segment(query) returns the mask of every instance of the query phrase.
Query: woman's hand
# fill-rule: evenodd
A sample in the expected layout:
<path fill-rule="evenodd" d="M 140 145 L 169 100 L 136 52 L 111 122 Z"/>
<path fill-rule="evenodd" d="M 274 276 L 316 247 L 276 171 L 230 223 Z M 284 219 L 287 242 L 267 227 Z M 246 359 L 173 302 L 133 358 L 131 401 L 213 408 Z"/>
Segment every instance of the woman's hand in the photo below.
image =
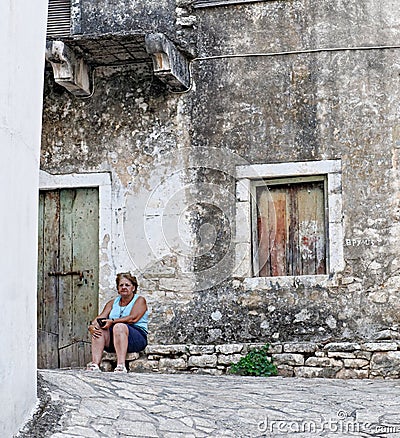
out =
<path fill-rule="evenodd" d="M 102 329 L 99 327 L 93 324 L 91 324 L 90 326 L 89 324 L 88 330 L 91 334 L 93 338 L 98 338 L 102 336 Z"/>
<path fill-rule="evenodd" d="M 113 324 L 113 320 L 111 319 L 105 319 L 104 322 L 104 324 L 102 328 L 103 330 L 105 329 L 109 329 Z"/>

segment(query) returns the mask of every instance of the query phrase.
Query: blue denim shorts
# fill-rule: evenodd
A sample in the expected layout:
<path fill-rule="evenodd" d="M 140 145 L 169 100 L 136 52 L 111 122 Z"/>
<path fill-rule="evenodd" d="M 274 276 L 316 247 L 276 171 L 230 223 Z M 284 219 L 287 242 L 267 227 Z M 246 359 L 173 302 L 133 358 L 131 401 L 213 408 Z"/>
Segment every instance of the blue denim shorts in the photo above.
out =
<path fill-rule="evenodd" d="M 145 331 L 135 326 L 128 324 L 126 324 L 128 328 L 129 332 L 128 339 L 128 346 L 127 353 L 135 352 L 139 352 L 145 349 L 147 345 L 147 335 Z M 115 349 L 113 341 L 113 327 L 110 327 L 110 345 L 104 349 L 108 352 L 115 352 Z"/>

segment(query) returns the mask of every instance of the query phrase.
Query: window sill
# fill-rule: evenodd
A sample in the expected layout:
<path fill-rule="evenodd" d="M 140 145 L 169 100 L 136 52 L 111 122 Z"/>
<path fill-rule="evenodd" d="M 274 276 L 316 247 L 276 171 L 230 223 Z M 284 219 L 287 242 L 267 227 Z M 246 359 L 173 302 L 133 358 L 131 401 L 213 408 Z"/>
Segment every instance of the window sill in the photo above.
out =
<path fill-rule="evenodd" d="M 248 3 L 252 3 L 261 2 L 272 1 L 270 0 L 197 0 L 193 2 L 193 7 L 197 9 L 199 8 L 203 8 L 219 6 L 225 6 L 243 4 Z"/>
<path fill-rule="evenodd" d="M 335 277 L 331 278 L 327 275 L 304 275 L 300 276 L 284 276 L 243 278 L 243 285 L 250 290 L 275 290 L 283 288 L 287 288 L 320 287 L 324 288 L 337 285 L 337 280 Z"/>

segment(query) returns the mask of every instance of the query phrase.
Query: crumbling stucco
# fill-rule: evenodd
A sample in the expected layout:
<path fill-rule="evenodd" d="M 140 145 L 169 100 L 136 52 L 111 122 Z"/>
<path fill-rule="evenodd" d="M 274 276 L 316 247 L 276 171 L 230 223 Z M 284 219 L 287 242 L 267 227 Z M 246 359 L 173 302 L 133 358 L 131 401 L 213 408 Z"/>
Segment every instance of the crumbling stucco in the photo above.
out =
<path fill-rule="evenodd" d="M 381 330 L 399 325 L 399 309 L 399 167 L 399 49 L 378 47 L 396 45 L 400 34 L 400 19 L 393 1 L 296 1 L 261 2 L 193 10 L 196 22 L 183 31 L 168 14 L 153 17 L 152 31 L 169 29 L 166 35 L 179 45 L 179 37 L 196 57 L 191 63 L 192 87 L 187 93 L 172 94 L 153 76 L 150 64 L 95 70 L 93 97 L 78 100 L 53 83 L 50 72 L 46 73 L 41 168 L 56 173 L 110 171 L 112 182 L 115 233 L 111 237 L 115 270 L 137 268 L 141 286 L 151 305 L 151 339 L 161 343 L 206 343 L 348 339 L 369 338 Z M 306 161 L 341 160 L 345 270 L 326 281 L 309 283 L 300 278 L 284 282 L 272 279 L 262 287 L 244 278 L 234 276 L 235 246 L 236 165 Z M 123 12 L 120 2 L 105 2 L 95 11 L 85 5 L 85 29 L 92 31 L 123 31 L 135 22 L 135 8 Z"/>

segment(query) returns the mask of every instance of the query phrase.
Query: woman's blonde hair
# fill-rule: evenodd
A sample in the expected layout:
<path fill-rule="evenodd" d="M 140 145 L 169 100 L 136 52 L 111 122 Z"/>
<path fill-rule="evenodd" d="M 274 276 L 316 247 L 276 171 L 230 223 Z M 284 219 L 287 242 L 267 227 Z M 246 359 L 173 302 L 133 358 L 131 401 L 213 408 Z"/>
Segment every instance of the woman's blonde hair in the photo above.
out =
<path fill-rule="evenodd" d="M 124 272 L 126 273 L 118 273 L 116 277 L 116 283 L 117 289 L 122 278 L 125 278 L 131 282 L 134 287 L 134 291 L 132 292 L 136 293 L 138 287 L 138 283 L 136 277 L 134 276 L 129 272 Z"/>

